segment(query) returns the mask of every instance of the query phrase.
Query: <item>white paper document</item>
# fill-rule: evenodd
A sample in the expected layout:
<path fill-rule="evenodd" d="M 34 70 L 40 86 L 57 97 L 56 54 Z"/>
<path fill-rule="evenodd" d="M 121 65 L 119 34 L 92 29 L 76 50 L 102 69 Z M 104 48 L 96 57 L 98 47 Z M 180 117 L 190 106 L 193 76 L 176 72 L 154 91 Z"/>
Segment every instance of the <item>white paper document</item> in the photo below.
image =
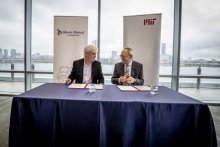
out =
<path fill-rule="evenodd" d="M 91 84 L 82 84 L 76 83 L 74 83 L 70 85 L 69 84 L 68 88 L 81 89 L 89 88 Z M 95 89 L 103 89 L 103 85 L 101 84 L 92 84 L 93 85 L 95 86 Z"/>
<path fill-rule="evenodd" d="M 68 86 L 68 88 L 82 89 L 86 87 L 86 84 L 80 84 L 76 83 L 78 84 L 74 83 Z"/>
<path fill-rule="evenodd" d="M 121 86 L 123 85 L 117 85 L 118 88 L 122 91 L 137 91 L 139 90 L 134 87 L 132 86 L 123 86 L 125 85 Z"/>
<path fill-rule="evenodd" d="M 136 88 L 140 91 L 150 91 L 152 89 L 148 86 L 133 86 Z"/>

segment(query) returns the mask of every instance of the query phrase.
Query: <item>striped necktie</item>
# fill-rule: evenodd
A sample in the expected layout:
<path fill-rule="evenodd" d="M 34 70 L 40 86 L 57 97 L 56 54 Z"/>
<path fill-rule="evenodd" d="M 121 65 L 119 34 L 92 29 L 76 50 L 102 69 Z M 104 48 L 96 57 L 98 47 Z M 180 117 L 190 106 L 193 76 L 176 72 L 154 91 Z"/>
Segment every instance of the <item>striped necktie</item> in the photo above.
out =
<path fill-rule="evenodd" d="M 126 77 L 130 76 L 129 75 L 129 71 L 128 64 L 125 64 L 124 75 Z"/>

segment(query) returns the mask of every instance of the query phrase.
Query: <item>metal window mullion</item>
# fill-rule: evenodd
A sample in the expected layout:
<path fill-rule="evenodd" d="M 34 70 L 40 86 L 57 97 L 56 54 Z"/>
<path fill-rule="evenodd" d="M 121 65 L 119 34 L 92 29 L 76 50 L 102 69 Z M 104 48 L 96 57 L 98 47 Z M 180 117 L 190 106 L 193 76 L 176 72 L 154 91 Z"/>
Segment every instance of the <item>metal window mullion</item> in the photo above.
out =
<path fill-rule="evenodd" d="M 32 15 L 32 0 L 25 0 L 25 8 L 24 29 L 25 30 L 24 35 L 24 69 L 25 85 L 25 91 L 30 90 L 31 88 L 31 74 L 30 74 L 27 72 L 31 70 L 31 29 L 32 25 L 31 21 Z"/>
<path fill-rule="evenodd" d="M 97 38 L 97 46 L 98 50 L 97 59 L 100 60 L 100 36 L 101 22 L 101 0 L 98 0 L 98 23 Z"/>
<path fill-rule="evenodd" d="M 179 72 L 180 56 L 181 38 L 181 23 L 182 5 L 182 0 L 174 0 L 174 24 L 173 47 L 173 53 L 172 70 L 172 74 L 171 89 L 178 91 L 179 85 Z"/>

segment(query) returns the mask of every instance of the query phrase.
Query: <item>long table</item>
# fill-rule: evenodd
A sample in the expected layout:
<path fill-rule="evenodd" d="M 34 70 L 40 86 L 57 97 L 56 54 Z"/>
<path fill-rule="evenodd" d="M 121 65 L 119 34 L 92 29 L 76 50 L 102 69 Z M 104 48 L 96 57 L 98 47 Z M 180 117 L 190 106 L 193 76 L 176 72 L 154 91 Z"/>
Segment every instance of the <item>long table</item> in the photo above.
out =
<path fill-rule="evenodd" d="M 63 147 L 68 146 L 75 147 L 198 147 L 217 147 L 216 133 L 212 117 L 207 104 L 203 103 L 165 87 L 159 87 L 157 96 L 152 96 L 149 91 L 128 92 L 120 91 L 116 85 L 104 85 L 103 90 L 98 90 L 94 93 L 89 93 L 87 89 L 69 89 L 66 84 L 48 83 L 14 97 L 12 103 L 9 134 L 9 147 Z"/>

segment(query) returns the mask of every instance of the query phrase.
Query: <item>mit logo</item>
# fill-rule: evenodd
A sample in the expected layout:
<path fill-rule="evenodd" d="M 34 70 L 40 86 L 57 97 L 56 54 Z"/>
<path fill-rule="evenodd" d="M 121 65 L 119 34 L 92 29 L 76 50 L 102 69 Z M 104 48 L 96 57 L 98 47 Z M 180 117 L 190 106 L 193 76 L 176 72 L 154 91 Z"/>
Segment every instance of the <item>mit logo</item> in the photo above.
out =
<path fill-rule="evenodd" d="M 155 18 L 151 19 L 144 19 L 144 25 L 154 25 L 154 21 L 157 19 Z"/>

